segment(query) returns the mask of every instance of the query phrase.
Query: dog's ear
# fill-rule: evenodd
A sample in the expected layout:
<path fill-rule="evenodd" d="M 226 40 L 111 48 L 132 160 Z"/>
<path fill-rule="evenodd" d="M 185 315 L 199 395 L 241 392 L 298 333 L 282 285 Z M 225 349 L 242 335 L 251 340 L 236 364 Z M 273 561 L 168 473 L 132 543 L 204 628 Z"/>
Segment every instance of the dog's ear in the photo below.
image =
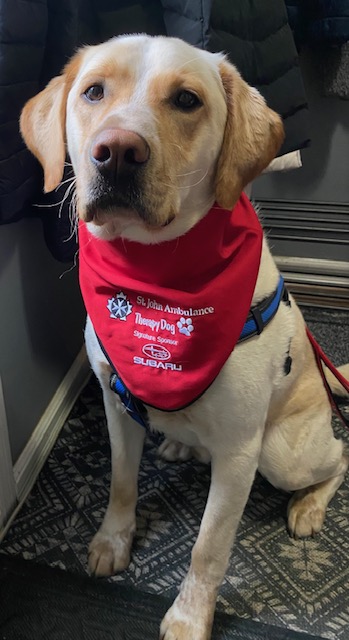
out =
<path fill-rule="evenodd" d="M 65 99 L 66 95 L 64 74 L 52 79 L 45 89 L 27 102 L 21 113 L 20 124 L 21 133 L 27 146 L 40 162 L 44 170 L 44 191 L 49 192 L 56 188 L 60 182 L 63 174 L 65 158 Z"/>
<path fill-rule="evenodd" d="M 257 90 L 249 86 L 242 78 L 234 66 L 226 62 L 221 62 L 219 67 L 226 98 L 228 112 L 225 128 L 223 142 L 217 166 L 215 189 L 216 202 L 224 208 L 230 209 L 235 205 L 244 187 L 263 171 L 275 157 L 284 139 L 284 130 L 280 116 L 267 107 L 264 99 Z"/>
<path fill-rule="evenodd" d="M 65 130 L 66 116 L 66 103 L 68 94 L 80 64 L 81 51 L 67 64 L 62 74 L 52 79 L 44 90 L 29 100 L 23 108 L 20 119 L 20 128 L 23 139 L 30 150 L 40 162 L 44 170 L 44 189 L 46 193 L 55 189 L 59 184 L 63 175 L 66 152 L 65 144 L 66 140 Z"/>

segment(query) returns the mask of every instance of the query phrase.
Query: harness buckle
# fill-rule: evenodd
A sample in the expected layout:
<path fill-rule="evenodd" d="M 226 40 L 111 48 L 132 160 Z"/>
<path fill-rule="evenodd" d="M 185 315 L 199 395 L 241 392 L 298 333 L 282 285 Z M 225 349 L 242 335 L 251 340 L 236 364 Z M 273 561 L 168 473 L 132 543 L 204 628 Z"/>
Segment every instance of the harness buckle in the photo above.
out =
<path fill-rule="evenodd" d="M 262 315 L 259 308 L 257 306 L 255 307 L 250 309 L 250 312 L 253 318 L 257 328 L 256 331 L 259 336 L 262 332 L 264 328 L 265 324 L 263 321 Z"/>

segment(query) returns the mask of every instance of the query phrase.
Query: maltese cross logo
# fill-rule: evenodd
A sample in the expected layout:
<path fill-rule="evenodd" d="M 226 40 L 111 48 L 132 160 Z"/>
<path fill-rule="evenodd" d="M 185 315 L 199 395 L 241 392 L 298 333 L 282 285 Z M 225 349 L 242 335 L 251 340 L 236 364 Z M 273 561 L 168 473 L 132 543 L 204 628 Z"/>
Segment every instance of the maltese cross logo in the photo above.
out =
<path fill-rule="evenodd" d="M 126 295 L 121 291 L 112 298 L 108 300 L 107 308 L 110 312 L 110 318 L 126 321 L 127 317 L 132 311 L 132 304 L 128 300 Z"/>

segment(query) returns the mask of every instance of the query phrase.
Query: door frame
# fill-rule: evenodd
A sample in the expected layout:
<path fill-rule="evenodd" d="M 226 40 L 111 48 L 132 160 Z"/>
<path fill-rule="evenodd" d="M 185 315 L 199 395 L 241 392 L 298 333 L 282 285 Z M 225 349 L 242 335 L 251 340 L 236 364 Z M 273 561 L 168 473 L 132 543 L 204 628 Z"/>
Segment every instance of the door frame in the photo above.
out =
<path fill-rule="evenodd" d="M 14 476 L 12 459 L 7 421 L 2 383 L 0 377 L 0 534 L 9 517 L 13 512 L 17 504 L 16 486 Z"/>

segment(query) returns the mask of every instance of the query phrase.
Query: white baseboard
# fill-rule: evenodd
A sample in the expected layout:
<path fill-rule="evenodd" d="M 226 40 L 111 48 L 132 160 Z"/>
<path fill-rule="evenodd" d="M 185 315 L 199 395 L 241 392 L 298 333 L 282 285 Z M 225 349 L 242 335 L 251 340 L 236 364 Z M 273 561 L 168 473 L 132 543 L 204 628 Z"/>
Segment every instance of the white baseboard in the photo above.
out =
<path fill-rule="evenodd" d="M 59 386 L 23 451 L 15 464 L 13 469 L 18 501 L 21 505 L 31 490 L 47 458 L 70 411 L 79 394 L 91 375 L 91 371 L 84 346 Z"/>

